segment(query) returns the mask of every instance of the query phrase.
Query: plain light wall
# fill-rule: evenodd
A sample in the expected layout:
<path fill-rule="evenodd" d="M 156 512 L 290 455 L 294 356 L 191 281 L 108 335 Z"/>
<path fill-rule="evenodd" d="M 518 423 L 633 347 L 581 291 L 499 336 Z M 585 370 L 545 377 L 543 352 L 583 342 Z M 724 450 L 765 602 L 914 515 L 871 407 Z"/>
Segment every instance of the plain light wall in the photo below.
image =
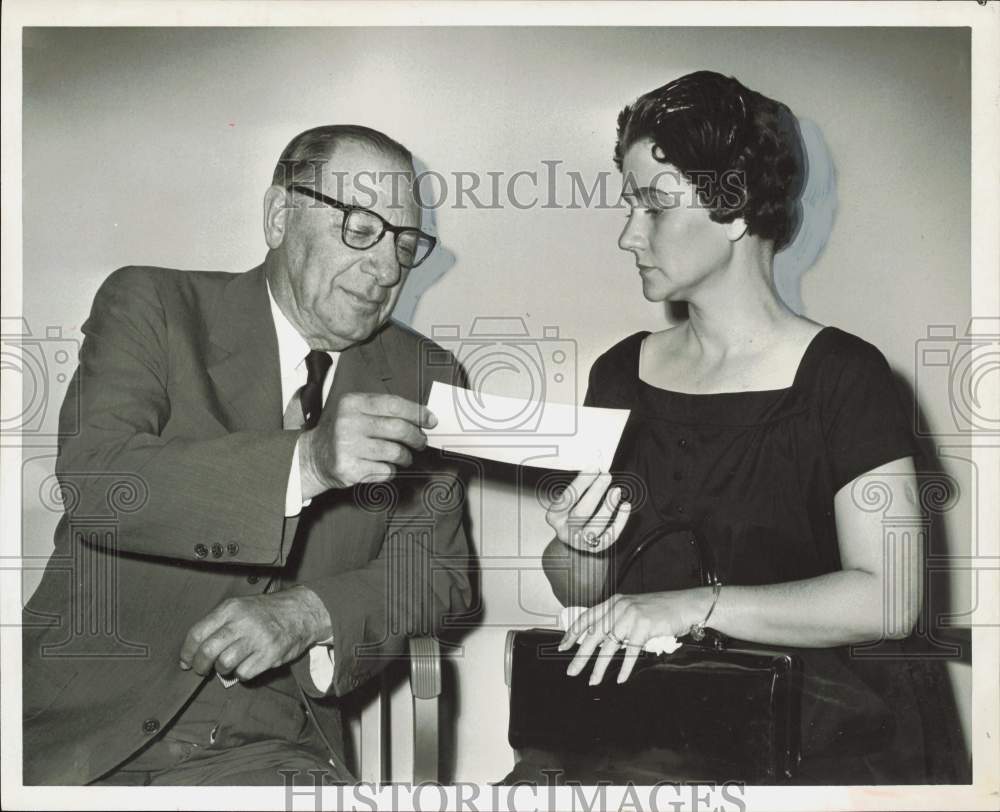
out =
<path fill-rule="evenodd" d="M 838 209 L 826 247 L 801 280 L 805 315 L 860 335 L 880 347 L 899 376 L 902 391 L 914 390 L 934 436 L 924 446 L 963 445 L 950 408 L 948 376 L 920 366 L 918 351 L 930 325 L 954 325 L 961 335 L 970 317 L 970 169 L 969 34 L 967 29 L 791 29 L 495 28 L 297 29 L 32 29 L 24 36 L 24 312 L 34 336 L 54 326 L 76 341 L 95 291 L 108 272 L 127 264 L 241 271 L 263 260 L 261 199 L 277 156 L 294 133 L 321 123 L 360 122 L 383 130 L 407 144 L 427 168 L 451 179 L 454 172 L 546 172 L 542 161 L 561 161 L 559 172 L 610 173 L 616 114 L 633 97 L 691 70 L 706 68 L 726 73 L 785 103 L 820 131 L 834 163 Z M 449 204 L 434 212 L 446 263 L 410 283 L 423 292 L 412 309 L 412 326 L 429 335 L 442 325 L 454 325 L 467 337 L 477 316 L 519 317 L 537 338 L 550 326 L 575 354 L 576 397 L 582 398 L 590 365 L 601 352 L 626 334 L 665 325 L 664 309 L 644 301 L 633 263 L 616 245 L 623 213 L 609 208 L 458 209 Z M 510 768 L 502 652 L 507 628 L 551 622 L 558 608 L 537 561 L 550 536 L 530 487 L 519 488 L 513 473 L 490 468 L 491 477 L 469 489 L 475 547 L 482 560 L 483 620 L 451 660 L 449 711 L 457 721 L 446 754 L 446 776 L 465 781 L 496 781 Z M 975 470 L 958 449 L 933 462 L 960 484 L 962 499 L 942 517 L 933 549 L 959 554 L 974 550 Z M 24 454 L 24 553 L 46 557 L 57 515 L 40 505 L 38 490 L 52 469 L 53 451 L 42 446 Z M 953 575 L 945 608 L 961 614 L 976 599 L 965 576 Z M 65 386 L 53 361 L 49 391 L 39 417 L 51 429 Z M 956 664 L 951 669 L 968 730 L 970 669 Z M 393 741 L 397 764 L 409 759 L 407 741 Z M 24 588 L 33 589 L 40 573 L 28 572 Z"/>

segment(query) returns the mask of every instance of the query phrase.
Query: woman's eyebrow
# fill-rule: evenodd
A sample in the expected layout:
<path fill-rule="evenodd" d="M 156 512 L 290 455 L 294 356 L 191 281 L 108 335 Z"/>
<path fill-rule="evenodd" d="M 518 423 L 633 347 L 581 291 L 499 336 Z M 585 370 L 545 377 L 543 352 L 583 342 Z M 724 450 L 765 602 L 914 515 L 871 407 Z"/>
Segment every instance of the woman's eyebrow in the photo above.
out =
<path fill-rule="evenodd" d="M 632 204 L 634 198 L 635 204 L 644 206 L 668 208 L 673 207 L 676 203 L 676 195 L 661 191 L 653 187 L 647 187 L 630 188 L 623 191 L 621 197 L 628 203 Z"/>

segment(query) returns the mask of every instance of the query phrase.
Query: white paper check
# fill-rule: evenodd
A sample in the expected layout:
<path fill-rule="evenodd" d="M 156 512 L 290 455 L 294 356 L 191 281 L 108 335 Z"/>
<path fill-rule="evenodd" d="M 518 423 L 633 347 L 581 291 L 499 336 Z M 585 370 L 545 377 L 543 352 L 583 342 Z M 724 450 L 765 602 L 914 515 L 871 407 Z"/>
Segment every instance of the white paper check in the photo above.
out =
<path fill-rule="evenodd" d="M 570 471 L 597 469 L 604 471 L 609 469 L 629 415 L 629 410 L 588 407 L 487 394 L 434 382 L 427 405 L 438 419 L 437 427 L 425 430 L 429 445 L 436 448 L 512 464 Z"/>

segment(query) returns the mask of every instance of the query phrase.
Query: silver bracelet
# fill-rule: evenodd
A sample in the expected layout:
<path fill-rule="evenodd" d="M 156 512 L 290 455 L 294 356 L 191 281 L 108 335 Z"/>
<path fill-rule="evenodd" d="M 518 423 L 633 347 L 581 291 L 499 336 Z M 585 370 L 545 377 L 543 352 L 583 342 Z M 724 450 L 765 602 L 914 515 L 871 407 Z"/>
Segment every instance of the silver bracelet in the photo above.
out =
<path fill-rule="evenodd" d="M 705 617 L 701 622 L 693 624 L 690 628 L 688 634 L 695 641 L 700 641 L 704 639 L 705 635 L 705 629 L 718 601 L 722 587 L 721 581 L 715 580 L 712 585 L 713 589 L 713 599 L 710 607 Z"/>

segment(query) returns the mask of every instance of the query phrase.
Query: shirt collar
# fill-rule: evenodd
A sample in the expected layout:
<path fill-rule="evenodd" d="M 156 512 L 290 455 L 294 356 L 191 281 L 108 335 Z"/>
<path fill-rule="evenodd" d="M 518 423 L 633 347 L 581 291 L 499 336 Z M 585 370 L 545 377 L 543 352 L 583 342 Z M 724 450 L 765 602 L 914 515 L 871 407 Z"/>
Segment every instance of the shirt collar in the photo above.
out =
<path fill-rule="evenodd" d="M 297 368 L 304 360 L 311 348 L 280 309 L 273 296 L 268 282 L 267 287 L 269 302 L 277 337 L 280 369 L 283 375 Z"/>

